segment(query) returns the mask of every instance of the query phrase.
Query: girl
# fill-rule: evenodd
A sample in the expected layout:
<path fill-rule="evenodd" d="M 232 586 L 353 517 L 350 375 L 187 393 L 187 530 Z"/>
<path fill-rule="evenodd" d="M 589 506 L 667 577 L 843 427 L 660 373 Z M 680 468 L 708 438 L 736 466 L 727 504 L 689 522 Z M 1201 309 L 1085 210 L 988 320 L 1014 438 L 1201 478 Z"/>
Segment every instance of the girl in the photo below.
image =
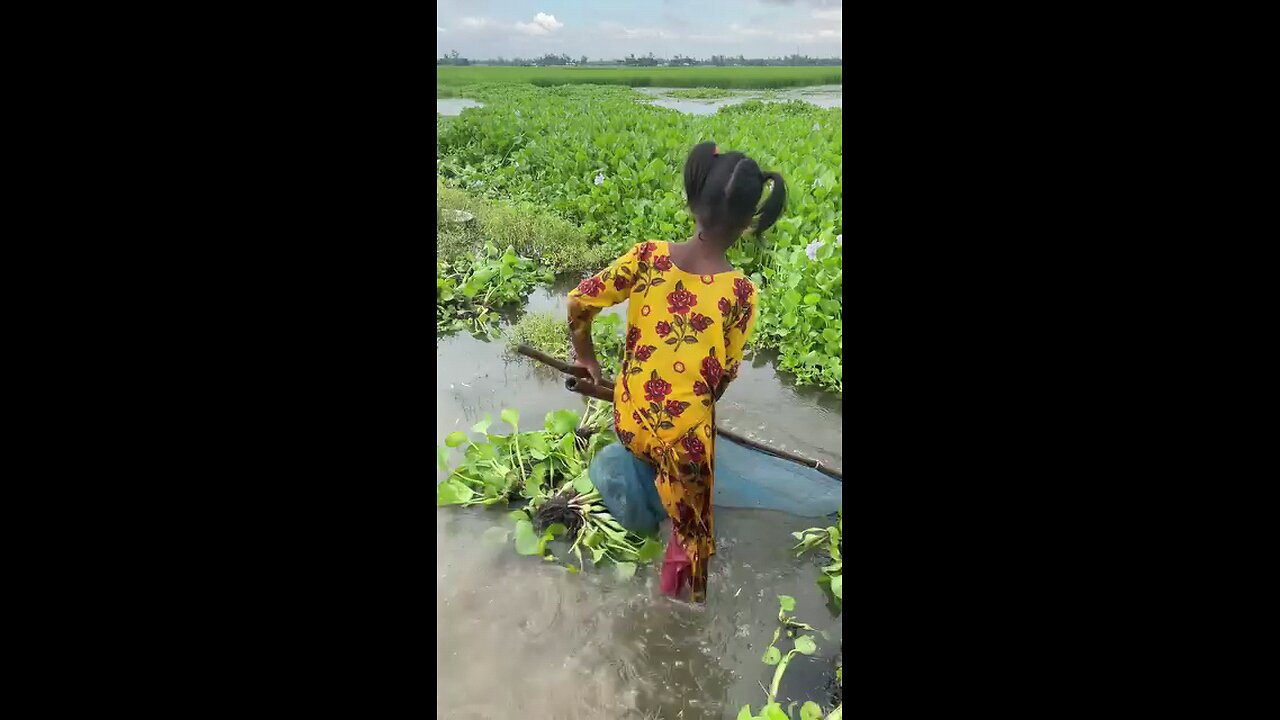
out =
<path fill-rule="evenodd" d="M 709 557 L 715 553 L 712 508 L 714 464 L 715 403 L 736 376 L 756 316 L 754 284 L 727 262 L 726 250 L 755 222 L 757 236 L 777 221 L 787 193 L 781 175 L 762 171 L 755 161 L 740 152 L 721 153 L 712 142 L 695 145 L 684 164 L 684 181 L 687 203 L 696 221 L 695 236 L 683 243 L 645 242 L 637 245 L 602 272 L 581 282 L 569 296 L 569 322 L 578 364 L 598 383 L 601 373 L 591 338 L 591 322 L 601 309 L 630 299 L 624 358 L 614 397 L 614 423 L 618 438 L 632 454 L 656 466 L 656 488 L 673 526 L 660 583 L 663 593 L 675 596 L 689 583 L 693 602 L 705 602 Z M 756 209 L 768 180 L 774 187 L 762 207 Z"/>

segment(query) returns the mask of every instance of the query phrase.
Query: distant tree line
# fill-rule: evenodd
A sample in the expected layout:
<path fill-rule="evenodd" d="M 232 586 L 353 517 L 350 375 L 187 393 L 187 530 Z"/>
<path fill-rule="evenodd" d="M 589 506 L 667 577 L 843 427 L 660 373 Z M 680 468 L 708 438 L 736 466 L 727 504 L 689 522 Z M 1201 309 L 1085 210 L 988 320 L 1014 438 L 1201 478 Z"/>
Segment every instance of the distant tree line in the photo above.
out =
<path fill-rule="evenodd" d="M 437 59 L 437 65 L 459 65 L 464 66 L 472 64 L 468 59 L 459 57 L 458 51 L 453 50 L 445 56 Z"/>
<path fill-rule="evenodd" d="M 842 58 L 814 58 L 806 55 L 792 54 L 785 57 L 751 58 L 714 55 L 705 59 L 692 58 L 678 54 L 669 59 L 657 57 L 652 53 L 640 57 L 630 54 L 625 58 L 589 61 L 585 55 L 575 59 L 565 54 L 556 55 L 547 54 L 539 58 L 502 58 L 474 61 L 459 57 L 458 51 L 454 50 L 443 57 L 437 59 L 437 65 L 542 66 L 582 66 L 586 65 L 609 66 L 619 65 L 644 67 L 663 66 L 842 66 Z"/>

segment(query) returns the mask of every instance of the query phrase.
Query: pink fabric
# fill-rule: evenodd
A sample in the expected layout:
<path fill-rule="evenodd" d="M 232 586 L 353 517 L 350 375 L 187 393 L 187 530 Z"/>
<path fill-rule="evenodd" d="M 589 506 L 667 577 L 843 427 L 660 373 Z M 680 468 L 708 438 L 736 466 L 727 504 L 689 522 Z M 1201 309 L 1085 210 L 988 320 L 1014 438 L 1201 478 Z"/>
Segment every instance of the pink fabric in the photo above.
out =
<path fill-rule="evenodd" d="M 663 594 L 670 596 L 678 596 L 690 579 L 691 569 L 691 561 L 686 552 L 678 540 L 673 529 L 673 531 L 668 543 L 660 577 L 660 589 Z"/>

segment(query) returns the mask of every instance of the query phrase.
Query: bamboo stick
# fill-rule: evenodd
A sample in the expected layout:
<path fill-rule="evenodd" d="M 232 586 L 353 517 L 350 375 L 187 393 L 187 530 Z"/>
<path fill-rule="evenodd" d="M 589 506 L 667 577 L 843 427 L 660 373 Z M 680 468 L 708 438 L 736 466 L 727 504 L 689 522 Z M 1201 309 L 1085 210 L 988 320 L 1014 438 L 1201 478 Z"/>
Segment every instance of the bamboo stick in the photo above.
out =
<path fill-rule="evenodd" d="M 566 378 L 565 385 L 568 390 L 612 403 L 614 399 L 614 395 L 613 388 L 607 388 L 601 385 L 597 385 L 590 380 L 574 377 Z"/>
<path fill-rule="evenodd" d="M 614 387 L 612 381 L 603 378 L 599 385 L 587 378 L 588 373 L 583 367 L 569 364 L 526 345 L 520 345 L 516 348 L 519 353 L 538 361 L 571 376 L 566 379 L 565 385 L 568 390 L 609 402 L 613 402 Z M 811 468 L 842 481 L 842 473 L 840 469 L 822 466 L 821 462 L 769 446 L 735 432 L 716 426 L 717 433 L 741 444 L 771 455 L 783 459 Z"/>

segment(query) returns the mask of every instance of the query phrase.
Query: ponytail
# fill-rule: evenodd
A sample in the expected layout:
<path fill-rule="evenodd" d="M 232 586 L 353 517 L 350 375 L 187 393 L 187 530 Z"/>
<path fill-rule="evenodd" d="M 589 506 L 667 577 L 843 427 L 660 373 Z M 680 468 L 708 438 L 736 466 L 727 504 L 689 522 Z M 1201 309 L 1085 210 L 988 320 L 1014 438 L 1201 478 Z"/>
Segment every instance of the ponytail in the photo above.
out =
<path fill-rule="evenodd" d="M 784 179 L 779 172 L 763 172 L 761 181 L 772 180 L 773 188 L 770 194 L 758 212 L 758 218 L 754 232 L 758 236 L 773 225 L 779 218 L 785 203 L 787 191 Z"/>
<path fill-rule="evenodd" d="M 701 194 L 712 168 L 716 155 L 716 146 L 714 142 L 705 142 L 697 145 L 692 149 L 686 161 L 684 169 L 684 180 L 686 196 L 691 207 Z"/>
<path fill-rule="evenodd" d="M 782 176 L 776 172 L 764 172 L 753 159 L 740 152 L 720 153 L 713 141 L 697 144 L 690 152 L 684 167 L 685 188 L 688 205 L 701 224 L 708 229 L 736 233 L 749 224 L 752 217 L 757 217 L 754 232 L 758 236 L 777 222 L 785 203 L 786 189 Z M 774 181 L 772 191 L 762 206 L 756 209 L 768 180 Z"/>

